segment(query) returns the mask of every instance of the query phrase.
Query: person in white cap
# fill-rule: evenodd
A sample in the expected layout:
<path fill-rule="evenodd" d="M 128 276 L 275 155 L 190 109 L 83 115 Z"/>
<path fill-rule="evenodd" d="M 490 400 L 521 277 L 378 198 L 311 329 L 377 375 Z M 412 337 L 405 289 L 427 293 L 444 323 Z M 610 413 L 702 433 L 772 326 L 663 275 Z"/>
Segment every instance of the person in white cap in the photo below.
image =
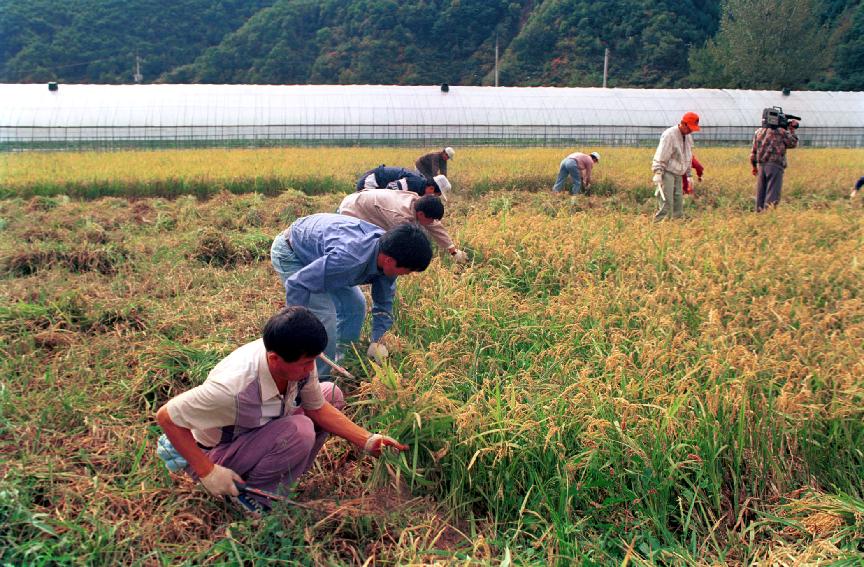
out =
<path fill-rule="evenodd" d="M 553 187 L 553 192 L 557 193 L 561 192 L 569 174 L 573 181 L 571 191 L 571 195 L 578 195 L 583 188 L 586 192 L 590 189 L 593 165 L 599 162 L 600 158 L 600 154 L 596 151 L 586 155 L 580 152 L 574 152 L 563 159 L 560 164 L 558 177 Z"/>
<path fill-rule="evenodd" d="M 447 147 L 440 151 L 429 153 L 422 156 L 416 160 L 415 165 L 416 169 L 424 176 L 428 178 L 432 178 L 437 175 L 447 175 L 447 162 L 455 156 L 455 150 L 451 147 Z"/>

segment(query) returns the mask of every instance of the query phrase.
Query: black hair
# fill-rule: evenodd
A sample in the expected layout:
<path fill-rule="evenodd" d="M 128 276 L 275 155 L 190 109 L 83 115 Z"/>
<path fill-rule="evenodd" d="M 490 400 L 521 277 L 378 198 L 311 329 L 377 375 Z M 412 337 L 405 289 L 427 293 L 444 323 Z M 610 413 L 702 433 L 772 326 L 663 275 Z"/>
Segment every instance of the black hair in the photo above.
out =
<path fill-rule="evenodd" d="M 262 333 L 265 349 L 269 352 L 274 352 L 287 362 L 294 362 L 305 356 L 316 356 L 325 350 L 328 339 L 324 326 L 315 314 L 307 308 L 300 306 L 289 306 L 284 308 L 270 318 L 265 325 Z"/>
<path fill-rule="evenodd" d="M 432 186 L 436 195 L 441 195 L 441 190 L 439 186 L 436 181 L 432 178 L 426 178 L 426 186 Z"/>
<path fill-rule="evenodd" d="M 380 239 L 379 251 L 395 260 L 397 267 L 410 269 L 416 272 L 423 271 L 427 268 L 431 261 L 433 253 L 430 241 L 425 232 L 416 223 L 406 223 L 391 229 L 384 233 Z"/>
<path fill-rule="evenodd" d="M 431 195 L 426 195 L 416 201 L 414 207 L 416 212 L 423 212 L 427 218 L 435 220 L 440 220 L 443 218 L 445 209 L 443 203 L 439 197 Z"/>

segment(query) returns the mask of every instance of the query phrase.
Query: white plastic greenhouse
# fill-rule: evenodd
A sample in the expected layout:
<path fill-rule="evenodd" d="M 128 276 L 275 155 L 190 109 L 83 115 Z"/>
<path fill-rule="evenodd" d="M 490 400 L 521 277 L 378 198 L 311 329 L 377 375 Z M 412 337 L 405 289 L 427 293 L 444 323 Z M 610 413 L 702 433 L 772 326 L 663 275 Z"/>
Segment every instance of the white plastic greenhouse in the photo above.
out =
<path fill-rule="evenodd" d="M 802 116 L 801 143 L 816 146 L 864 146 L 864 92 L 790 92 L 698 89 L 644 89 L 475 87 L 338 85 L 267 86 L 263 85 L 86 85 L 0 84 L 0 145 L 0 149 L 162 146 L 241 146 L 339 144 L 571 145 L 577 143 L 613 145 L 654 144 L 663 129 L 676 123 L 685 111 L 699 112 L 702 126 L 697 143 L 739 144 L 749 142 L 765 107 L 780 106 L 788 113 Z"/>

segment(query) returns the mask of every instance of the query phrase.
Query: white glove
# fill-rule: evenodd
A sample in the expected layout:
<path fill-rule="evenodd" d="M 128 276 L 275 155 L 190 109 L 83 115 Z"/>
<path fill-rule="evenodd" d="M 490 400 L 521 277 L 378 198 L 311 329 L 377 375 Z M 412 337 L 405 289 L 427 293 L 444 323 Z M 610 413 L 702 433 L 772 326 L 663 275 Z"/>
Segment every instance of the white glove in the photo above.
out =
<path fill-rule="evenodd" d="M 383 362 L 389 355 L 388 349 L 383 344 L 376 342 L 371 342 L 367 351 L 367 355 L 372 359 L 379 363 Z"/>
<path fill-rule="evenodd" d="M 374 456 L 379 457 L 384 446 L 394 447 L 400 451 L 408 450 L 408 446 L 401 444 L 396 440 L 388 436 L 380 434 L 372 434 L 367 440 L 364 446 L 364 451 Z"/>
<path fill-rule="evenodd" d="M 451 255 L 455 262 L 459 264 L 469 264 L 469 259 L 467 254 L 463 251 L 456 249 Z"/>
<path fill-rule="evenodd" d="M 663 176 L 662 172 L 655 172 L 653 176 L 652 181 L 655 186 L 661 185 L 662 187 L 663 180 Z"/>
<path fill-rule="evenodd" d="M 236 496 L 240 493 L 234 483 L 237 482 L 244 483 L 243 479 L 234 471 L 225 467 L 219 465 L 215 465 L 209 474 L 200 478 L 200 482 L 211 495 L 216 496 L 231 495 Z"/>

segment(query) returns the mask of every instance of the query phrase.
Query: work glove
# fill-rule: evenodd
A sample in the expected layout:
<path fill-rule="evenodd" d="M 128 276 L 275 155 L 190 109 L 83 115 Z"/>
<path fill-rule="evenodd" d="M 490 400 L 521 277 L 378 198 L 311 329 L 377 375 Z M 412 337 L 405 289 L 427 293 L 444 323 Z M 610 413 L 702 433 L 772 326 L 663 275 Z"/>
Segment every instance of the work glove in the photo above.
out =
<path fill-rule="evenodd" d="M 369 346 L 367 353 L 368 357 L 374 360 L 379 364 L 383 362 L 389 355 L 388 348 L 387 350 L 386 346 L 378 342 L 372 342 Z"/>
<path fill-rule="evenodd" d="M 401 444 L 396 440 L 388 436 L 380 434 L 372 434 L 367 440 L 364 447 L 364 451 L 376 457 L 379 457 L 384 447 L 393 447 L 400 451 L 404 451 L 408 449 L 408 446 Z"/>
<path fill-rule="evenodd" d="M 655 172 L 653 176 L 652 181 L 655 186 L 662 186 L 663 179 L 663 175 L 662 172 Z"/>
<path fill-rule="evenodd" d="M 469 263 L 469 259 L 467 254 L 463 251 L 456 249 L 451 255 L 454 260 L 457 264 L 461 264 L 463 265 Z"/>
<path fill-rule="evenodd" d="M 216 496 L 222 496 L 226 495 L 237 496 L 239 492 L 234 482 L 244 483 L 243 479 L 235 471 L 219 465 L 215 465 L 209 474 L 200 478 L 200 482 L 211 495 Z"/>
<path fill-rule="evenodd" d="M 157 456 L 164 461 L 165 465 L 170 471 L 175 472 L 185 469 L 189 464 L 186 460 L 173 446 L 165 434 L 159 436 L 157 447 Z"/>

